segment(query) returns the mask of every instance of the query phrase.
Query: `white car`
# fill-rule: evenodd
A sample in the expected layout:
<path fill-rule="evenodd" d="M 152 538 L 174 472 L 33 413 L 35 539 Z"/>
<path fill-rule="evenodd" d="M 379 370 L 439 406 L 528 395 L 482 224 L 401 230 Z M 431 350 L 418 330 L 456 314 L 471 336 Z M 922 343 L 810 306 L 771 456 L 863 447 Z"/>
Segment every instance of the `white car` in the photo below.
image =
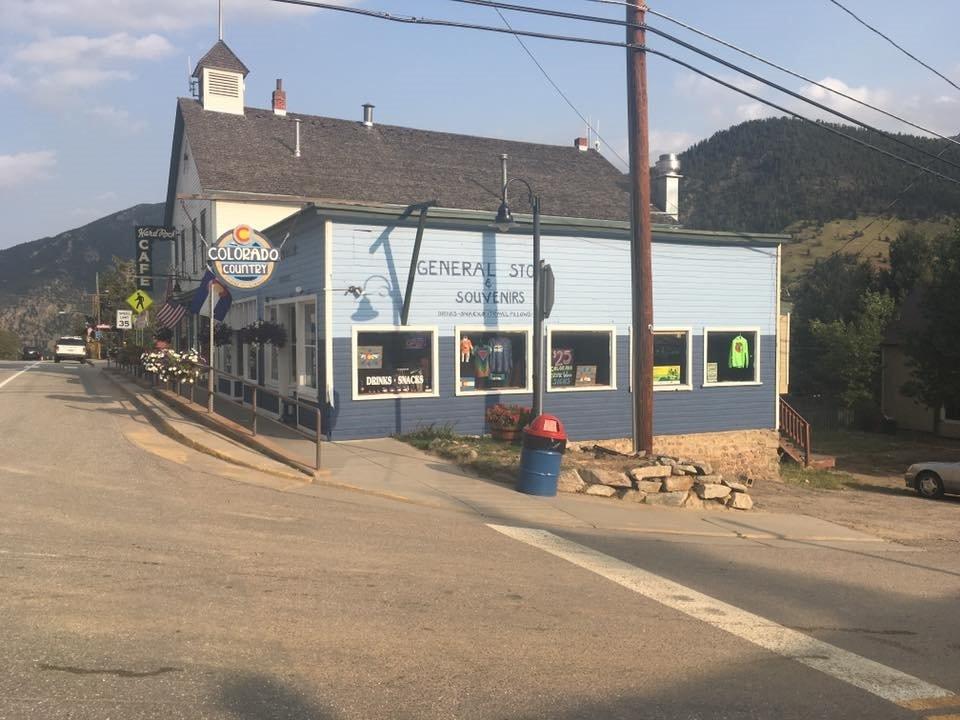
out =
<path fill-rule="evenodd" d="M 915 490 L 922 496 L 928 498 L 939 498 L 945 493 L 960 494 L 960 462 L 927 462 L 913 464 L 906 470 L 905 477 L 906 486 Z"/>
<path fill-rule="evenodd" d="M 57 364 L 62 360 L 75 360 L 84 363 L 87 358 L 87 352 L 85 340 L 76 336 L 60 337 L 55 344 L 54 356 L 54 360 Z"/>

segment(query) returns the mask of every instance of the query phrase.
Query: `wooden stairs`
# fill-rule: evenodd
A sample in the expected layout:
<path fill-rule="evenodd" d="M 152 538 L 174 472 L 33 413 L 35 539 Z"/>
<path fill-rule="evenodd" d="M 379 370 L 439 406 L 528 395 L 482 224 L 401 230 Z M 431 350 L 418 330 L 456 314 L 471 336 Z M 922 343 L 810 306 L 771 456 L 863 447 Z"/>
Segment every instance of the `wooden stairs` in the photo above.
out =
<path fill-rule="evenodd" d="M 836 457 L 812 453 L 812 428 L 810 423 L 781 397 L 779 403 L 780 432 L 779 443 L 779 451 L 781 459 L 788 458 L 807 469 L 833 469 L 836 465 Z"/>

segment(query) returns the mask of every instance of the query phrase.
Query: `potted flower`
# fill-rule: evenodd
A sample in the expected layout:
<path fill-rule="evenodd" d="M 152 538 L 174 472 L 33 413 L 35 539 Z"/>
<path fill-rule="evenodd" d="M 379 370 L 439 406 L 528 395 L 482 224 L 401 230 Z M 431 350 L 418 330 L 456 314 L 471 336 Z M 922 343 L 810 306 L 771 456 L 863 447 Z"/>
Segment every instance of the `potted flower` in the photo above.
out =
<path fill-rule="evenodd" d="M 270 321 L 259 320 L 236 331 L 237 337 L 242 344 L 262 345 L 271 344 L 279 348 L 283 348 L 287 340 L 287 334 L 284 326 Z"/>
<path fill-rule="evenodd" d="M 494 438 L 510 441 L 517 439 L 522 429 L 530 421 L 531 409 L 523 406 L 498 403 L 488 408 L 485 415 L 487 424 Z"/>

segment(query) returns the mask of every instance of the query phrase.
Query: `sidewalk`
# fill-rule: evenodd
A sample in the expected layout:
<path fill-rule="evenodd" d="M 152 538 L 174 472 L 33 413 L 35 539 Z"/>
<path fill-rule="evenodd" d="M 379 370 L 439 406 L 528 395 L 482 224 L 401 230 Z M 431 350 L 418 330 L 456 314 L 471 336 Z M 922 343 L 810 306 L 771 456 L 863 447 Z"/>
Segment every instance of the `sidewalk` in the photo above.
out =
<path fill-rule="evenodd" d="M 832 523 L 802 515 L 717 510 L 703 511 L 654 507 L 580 495 L 561 494 L 553 498 L 529 496 L 503 484 L 470 475 L 457 466 L 390 438 L 361 441 L 322 443 L 323 474 L 314 479 L 315 443 L 287 427 L 259 416 L 257 438 L 250 437 L 250 409 L 216 397 L 215 408 L 222 418 L 207 416 L 204 406 L 194 405 L 172 393 L 143 386 L 97 362 L 105 374 L 166 434 L 201 452 L 284 479 L 303 483 L 295 492 L 314 494 L 325 485 L 445 510 L 475 514 L 493 522 L 569 528 L 598 529 L 724 540 L 784 541 L 830 545 L 852 543 L 886 544 L 880 539 Z M 263 453 L 251 448 L 255 442 Z"/>

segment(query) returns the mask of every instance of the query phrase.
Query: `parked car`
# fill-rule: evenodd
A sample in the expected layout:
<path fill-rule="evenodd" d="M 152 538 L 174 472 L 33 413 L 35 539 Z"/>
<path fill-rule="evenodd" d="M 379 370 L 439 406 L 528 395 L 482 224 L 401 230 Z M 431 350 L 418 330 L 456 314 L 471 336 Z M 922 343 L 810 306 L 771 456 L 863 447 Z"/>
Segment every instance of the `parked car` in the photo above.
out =
<path fill-rule="evenodd" d="M 41 348 L 33 346 L 25 346 L 22 351 L 22 360 L 43 360 L 43 353 Z"/>
<path fill-rule="evenodd" d="M 906 486 L 915 490 L 922 496 L 928 498 L 939 498 L 945 493 L 960 494 L 960 462 L 926 462 L 913 464 L 906 470 L 905 477 Z"/>
<path fill-rule="evenodd" d="M 54 353 L 54 360 L 57 364 L 62 360 L 76 360 L 83 364 L 87 358 L 87 350 L 85 341 L 82 337 L 72 336 L 58 338 L 56 342 Z"/>

